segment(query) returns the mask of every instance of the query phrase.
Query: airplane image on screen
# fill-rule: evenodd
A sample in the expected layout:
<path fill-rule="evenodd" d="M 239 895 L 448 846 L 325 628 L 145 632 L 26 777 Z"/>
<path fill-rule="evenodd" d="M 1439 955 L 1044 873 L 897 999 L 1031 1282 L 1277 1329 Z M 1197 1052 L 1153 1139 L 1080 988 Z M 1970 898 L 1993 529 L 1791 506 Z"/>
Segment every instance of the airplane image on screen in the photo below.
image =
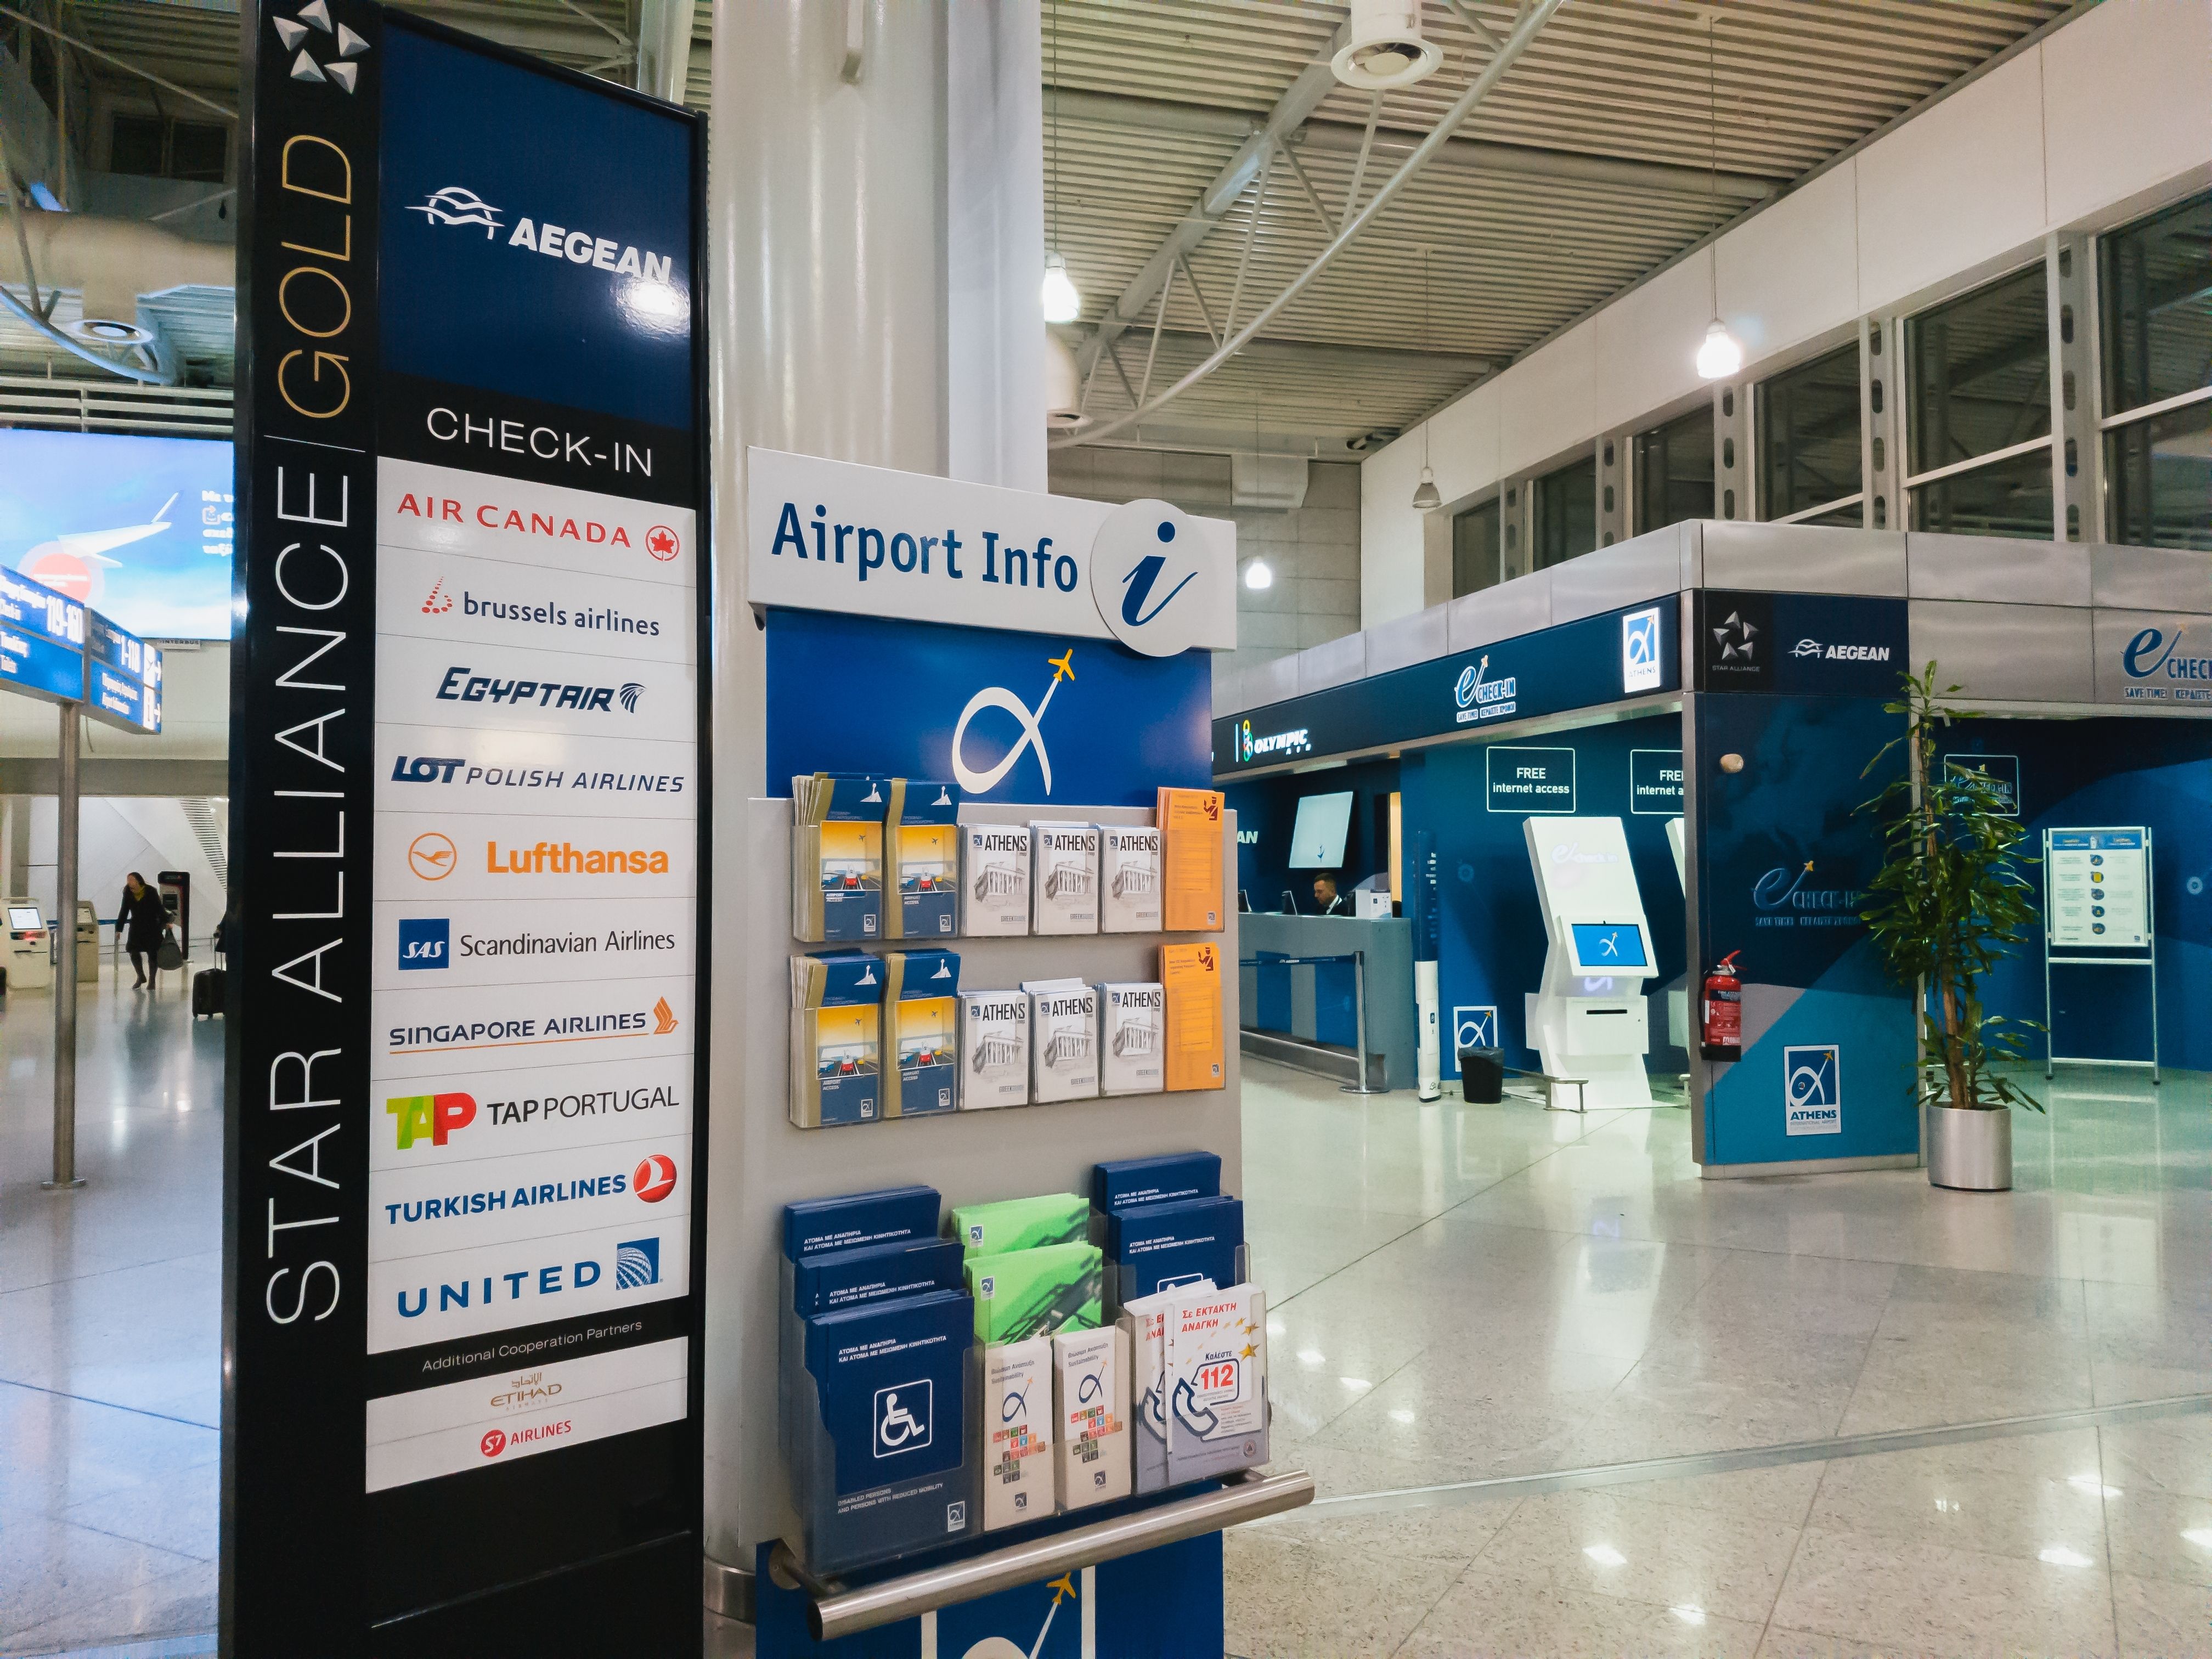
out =
<path fill-rule="evenodd" d="M 120 567 L 123 562 L 106 556 L 109 550 L 150 538 L 173 527 L 167 515 L 179 495 L 173 492 L 148 523 L 107 529 L 64 532 L 36 544 L 23 556 L 17 567 L 21 574 L 83 604 L 97 601 L 104 586 L 104 569 Z"/>

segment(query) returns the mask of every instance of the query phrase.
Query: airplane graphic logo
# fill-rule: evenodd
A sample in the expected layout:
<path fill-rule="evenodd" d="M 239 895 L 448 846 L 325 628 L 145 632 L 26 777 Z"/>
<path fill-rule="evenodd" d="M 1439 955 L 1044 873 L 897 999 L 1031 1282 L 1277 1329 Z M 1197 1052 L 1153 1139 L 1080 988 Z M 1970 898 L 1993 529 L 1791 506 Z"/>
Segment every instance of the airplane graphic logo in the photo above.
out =
<path fill-rule="evenodd" d="M 1050 761 L 1042 737 L 1041 722 L 1061 679 L 1074 680 L 1072 646 L 1061 658 L 1047 659 L 1054 672 L 1047 690 L 1033 712 L 1006 688 L 989 687 L 975 693 L 959 716 L 951 738 L 951 765 L 956 780 L 969 796 L 986 793 L 1002 781 L 1024 751 L 1034 747 L 1047 795 L 1052 789 Z M 988 708 L 1000 708 L 1012 714 L 1021 726 L 1022 736 L 990 770 L 979 772 L 967 766 L 963 757 L 963 738 L 973 717 Z"/>
<path fill-rule="evenodd" d="M 499 216 L 501 210 L 482 200 L 472 191 L 462 186 L 449 185 L 435 191 L 422 204 L 410 205 L 406 210 L 421 213 L 433 224 L 483 227 L 489 240 L 501 227 Z"/>

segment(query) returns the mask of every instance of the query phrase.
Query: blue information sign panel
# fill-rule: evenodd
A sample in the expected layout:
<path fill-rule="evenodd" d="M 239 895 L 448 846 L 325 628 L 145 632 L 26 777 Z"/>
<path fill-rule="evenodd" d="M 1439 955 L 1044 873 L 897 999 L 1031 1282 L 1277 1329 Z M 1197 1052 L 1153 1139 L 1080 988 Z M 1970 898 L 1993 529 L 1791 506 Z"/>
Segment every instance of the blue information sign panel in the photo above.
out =
<path fill-rule="evenodd" d="M 83 605 L 15 573 L 0 569 L 0 687 L 56 702 L 81 701 L 84 694 L 83 647 L 86 636 L 86 610 Z"/>
<path fill-rule="evenodd" d="M 86 715 L 126 730 L 155 734 L 161 731 L 162 653 L 95 612 L 88 612 L 85 661 Z"/>

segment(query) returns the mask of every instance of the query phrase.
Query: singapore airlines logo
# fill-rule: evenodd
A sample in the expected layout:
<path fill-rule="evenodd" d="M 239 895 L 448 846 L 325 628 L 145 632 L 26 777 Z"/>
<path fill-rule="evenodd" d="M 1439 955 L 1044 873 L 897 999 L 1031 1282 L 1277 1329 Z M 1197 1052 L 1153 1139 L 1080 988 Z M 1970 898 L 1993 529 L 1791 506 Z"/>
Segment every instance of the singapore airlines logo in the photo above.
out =
<path fill-rule="evenodd" d="M 978 691 L 969 702 L 958 719 L 951 739 L 951 766 L 957 782 L 970 795 L 987 793 L 1007 775 L 1025 750 L 1034 747 L 1047 795 L 1052 792 L 1052 776 L 1049 759 L 1042 738 L 1041 722 L 1061 678 L 1073 679 L 1072 647 L 1062 658 L 1047 659 L 1054 671 L 1047 690 L 1034 712 L 1006 688 L 990 687 Z M 988 772 L 969 768 L 963 758 L 963 738 L 974 716 L 988 708 L 1004 709 L 1021 723 L 1022 736 Z"/>
<path fill-rule="evenodd" d="M 501 228 L 500 210 L 482 200 L 472 191 L 459 185 L 449 185 L 434 191 L 422 204 L 411 205 L 406 210 L 422 213 L 433 224 L 483 227 L 487 240 Z"/>

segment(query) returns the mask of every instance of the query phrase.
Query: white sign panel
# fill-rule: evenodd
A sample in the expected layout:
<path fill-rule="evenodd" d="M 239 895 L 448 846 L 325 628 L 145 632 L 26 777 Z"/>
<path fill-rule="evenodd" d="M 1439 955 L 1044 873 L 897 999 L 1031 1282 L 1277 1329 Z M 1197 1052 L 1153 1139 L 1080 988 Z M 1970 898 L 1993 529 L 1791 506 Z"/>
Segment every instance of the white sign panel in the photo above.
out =
<path fill-rule="evenodd" d="M 2049 832 L 2049 902 L 2046 927 L 2051 946 L 2145 949 L 2151 940 L 2148 873 L 2148 831 L 2141 828 L 2057 830 Z"/>
<path fill-rule="evenodd" d="M 1236 527 L 1223 520 L 1191 517 L 1164 501 L 1145 500 L 1114 506 L 755 448 L 749 451 L 747 596 L 751 604 L 1118 641 L 1145 655 L 1170 656 L 1193 647 L 1233 650 L 1236 641 Z"/>

